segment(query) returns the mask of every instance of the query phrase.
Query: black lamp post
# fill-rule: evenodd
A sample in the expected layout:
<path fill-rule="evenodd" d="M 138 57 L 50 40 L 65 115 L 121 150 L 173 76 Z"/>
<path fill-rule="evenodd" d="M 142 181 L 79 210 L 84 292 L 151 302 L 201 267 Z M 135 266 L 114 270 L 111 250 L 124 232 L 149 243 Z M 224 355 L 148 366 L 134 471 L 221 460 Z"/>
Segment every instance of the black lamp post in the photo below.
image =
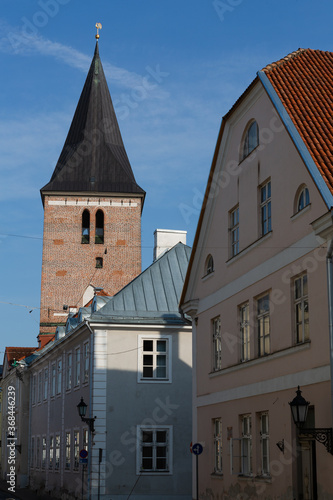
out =
<path fill-rule="evenodd" d="M 96 417 L 91 418 L 87 418 L 85 417 L 87 409 L 87 405 L 84 401 L 82 396 L 80 402 L 77 406 L 78 411 L 79 415 L 81 418 L 81 420 L 89 425 L 90 432 L 95 432 L 94 425 L 94 424 Z"/>
<path fill-rule="evenodd" d="M 303 428 L 306 421 L 308 411 L 308 407 L 310 403 L 303 398 L 301 394 L 300 386 L 298 386 L 298 390 L 296 392 L 296 397 L 289 403 L 291 410 L 294 422 L 302 435 L 306 435 L 310 436 L 314 438 L 319 442 L 325 445 L 328 452 L 333 455 L 333 432 L 332 428 Z"/>

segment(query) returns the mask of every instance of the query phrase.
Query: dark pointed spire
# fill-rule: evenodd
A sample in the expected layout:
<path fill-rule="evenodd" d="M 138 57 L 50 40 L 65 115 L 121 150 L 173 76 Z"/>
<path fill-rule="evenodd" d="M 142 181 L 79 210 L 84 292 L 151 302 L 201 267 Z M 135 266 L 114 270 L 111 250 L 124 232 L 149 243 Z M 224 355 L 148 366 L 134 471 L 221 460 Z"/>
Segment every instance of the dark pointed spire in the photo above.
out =
<path fill-rule="evenodd" d="M 93 58 L 64 146 L 52 176 L 50 182 L 41 189 L 42 196 L 48 192 L 60 192 L 64 193 L 79 192 L 134 194 L 143 196 L 146 194 L 136 182 L 122 139 L 119 127 L 99 55 L 98 41 L 97 41 Z"/>

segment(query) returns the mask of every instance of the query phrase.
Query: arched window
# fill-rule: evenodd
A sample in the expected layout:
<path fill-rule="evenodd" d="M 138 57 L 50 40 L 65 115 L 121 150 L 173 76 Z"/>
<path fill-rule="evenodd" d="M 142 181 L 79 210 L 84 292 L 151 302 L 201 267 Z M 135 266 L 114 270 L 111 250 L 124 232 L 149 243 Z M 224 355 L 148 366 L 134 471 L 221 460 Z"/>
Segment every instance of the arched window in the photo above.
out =
<path fill-rule="evenodd" d="M 246 131 L 244 136 L 243 143 L 240 160 L 242 161 L 244 159 L 258 146 L 259 142 L 259 135 L 258 126 L 256 121 L 253 121 L 248 127 Z"/>
<path fill-rule="evenodd" d="M 206 260 L 205 271 L 205 275 L 206 275 L 210 274 L 214 272 L 214 265 L 213 258 L 211 254 L 209 254 Z"/>
<path fill-rule="evenodd" d="M 81 243 L 85 244 L 89 244 L 90 236 L 90 214 L 88 210 L 84 210 L 83 214 L 82 215 L 82 234 Z"/>
<path fill-rule="evenodd" d="M 297 212 L 298 212 L 304 209 L 304 208 L 310 204 L 310 200 L 308 188 L 305 186 L 303 186 L 299 194 L 297 204 Z"/>
<path fill-rule="evenodd" d="M 95 237 L 95 244 L 103 244 L 104 242 L 104 214 L 102 210 L 98 210 L 96 214 L 96 218 Z"/>

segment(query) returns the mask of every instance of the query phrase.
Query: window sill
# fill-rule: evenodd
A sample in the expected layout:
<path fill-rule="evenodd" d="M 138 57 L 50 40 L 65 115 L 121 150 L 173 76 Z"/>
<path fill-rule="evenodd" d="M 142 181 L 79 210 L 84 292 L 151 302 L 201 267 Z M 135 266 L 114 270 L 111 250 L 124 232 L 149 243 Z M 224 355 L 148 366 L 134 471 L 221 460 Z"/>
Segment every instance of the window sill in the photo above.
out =
<path fill-rule="evenodd" d="M 216 271 L 213 271 L 209 273 L 204 275 L 201 279 L 202 281 L 206 281 L 207 280 L 213 276 L 214 276 L 214 272 Z"/>
<path fill-rule="evenodd" d="M 221 479 L 223 479 L 223 473 L 221 472 L 222 473 L 216 472 L 212 472 L 211 475 L 212 478 Z"/>
<path fill-rule="evenodd" d="M 151 378 L 153 379 L 138 379 L 138 383 L 145 383 L 154 384 L 161 383 L 166 384 L 171 383 L 171 380 L 169 379 L 160 379 L 154 378 L 156 379 Z"/>
<path fill-rule="evenodd" d="M 237 261 L 237 260 L 245 255 L 250 251 L 252 250 L 272 236 L 273 231 L 272 230 L 260 237 L 252 243 L 246 247 L 244 249 L 240 250 L 238 254 L 230 258 L 226 261 L 226 265 L 230 265 Z"/>
<path fill-rule="evenodd" d="M 256 482 L 271 483 L 272 481 L 272 477 L 269 475 L 258 475 L 254 477 L 254 479 Z"/>
<path fill-rule="evenodd" d="M 290 217 L 291 221 L 293 221 L 303 214 L 310 210 L 311 206 L 311 203 L 310 203 L 302 209 L 297 212 Z"/>
<path fill-rule="evenodd" d="M 246 361 L 242 361 L 236 364 L 219 370 L 213 371 L 209 373 L 209 377 L 212 378 L 216 376 L 229 373 L 237 370 L 244 369 L 275 359 L 296 353 L 297 352 L 311 348 L 311 342 L 310 340 L 303 343 L 294 345 L 285 349 L 271 353 L 264 356 L 259 357 Z"/>

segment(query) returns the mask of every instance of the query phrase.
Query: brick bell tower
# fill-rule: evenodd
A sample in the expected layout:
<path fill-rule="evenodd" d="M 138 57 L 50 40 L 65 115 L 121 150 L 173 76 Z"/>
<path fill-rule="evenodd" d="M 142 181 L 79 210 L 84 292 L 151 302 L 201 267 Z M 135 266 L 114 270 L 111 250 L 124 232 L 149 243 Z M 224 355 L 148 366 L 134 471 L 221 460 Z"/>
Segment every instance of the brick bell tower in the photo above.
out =
<path fill-rule="evenodd" d="M 63 148 L 50 181 L 40 190 L 44 209 L 44 224 L 41 291 L 40 334 L 45 335 L 44 339 L 39 336 L 42 346 L 55 331 L 57 325 L 65 323 L 69 311 L 75 311 L 90 300 L 95 286 L 102 287 L 107 294 L 113 295 L 141 272 L 141 216 L 145 193 L 136 182 L 122 139 L 100 58 L 97 40 L 93 59 Z"/>

